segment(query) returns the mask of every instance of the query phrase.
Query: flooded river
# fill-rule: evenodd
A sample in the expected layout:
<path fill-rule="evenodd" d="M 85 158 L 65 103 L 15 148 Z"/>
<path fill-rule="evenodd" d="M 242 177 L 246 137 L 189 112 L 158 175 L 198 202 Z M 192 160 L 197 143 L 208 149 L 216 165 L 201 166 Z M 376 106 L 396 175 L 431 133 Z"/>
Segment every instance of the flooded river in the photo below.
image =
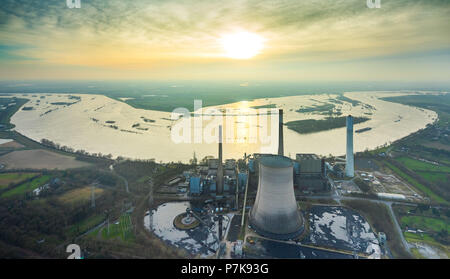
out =
<path fill-rule="evenodd" d="M 339 101 L 336 95 L 327 94 L 258 99 L 212 107 L 199 108 L 192 116 L 188 114 L 180 118 L 180 114 L 148 110 L 136 109 L 121 101 L 112 99 L 102 95 L 76 94 L 20 94 L 19 97 L 31 99 L 28 103 L 11 118 L 16 130 L 26 136 L 38 141 L 44 138 L 64 146 L 93 153 L 111 154 L 115 157 L 119 156 L 141 159 L 153 159 L 164 162 L 177 161 L 188 162 L 195 153 L 198 160 L 208 155 L 217 156 L 217 128 L 220 123 L 224 128 L 224 158 L 240 158 L 246 153 L 276 152 L 278 144 L 278 116 L 265 112 L 265 108 L 282 108 L 284 112 L 284 123 L 295 120 L 310 119 L 322 119 L 328 116 L 325 111 L 297 112 L 301 108 L 312 108 L 332 104 L 335 112 L 342 116 L 348 115 L 368 117 L 369 121 L 355 125 L 355 130 L 367 127 L 372 129 L 361 133 L 355 133 L 354 144 L 355 152 L 371 149 L 407 136 L 433 122 L 437 117 L 436 112 L 384 101 L 379 98 L 408 94 L 397 92 L 354 92 L 344 94 L 351 102 L 347 99 Z M 296 153 L 314 153 L 322 155 L 343 155 L 345 151 L 345 127 L 311 134 L 300 134 L 284 126 L 284 141 L 285 155 L 294 158 Z M 191 142 L 185 143 L 178 143 L 173 131 L 182 131 L 183 139 L 189 138 Z M 192 124 L 186 137 L 187 130 L 180 129 L 183 120 Z M 221 119 L 216 116 L 225 111 L 228 116 Z"/>

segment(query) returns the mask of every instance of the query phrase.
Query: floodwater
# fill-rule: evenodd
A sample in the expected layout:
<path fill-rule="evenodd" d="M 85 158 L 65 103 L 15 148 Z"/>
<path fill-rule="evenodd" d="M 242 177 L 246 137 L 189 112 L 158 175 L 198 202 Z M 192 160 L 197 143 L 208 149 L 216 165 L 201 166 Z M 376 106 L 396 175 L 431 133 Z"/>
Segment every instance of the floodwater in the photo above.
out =
<path fill-rule="evenodd" d="M 327 116 L 319 113 L 300 113 L 296 111 L 301 107 L 308 107 L 333 103 L 337 96 L 328 94 L 259 99 L 200 109 L 196 110 L 193 117 L 185 116 L 180 118 L 180 114 L 148 110 L 136 109 L 123 102 L 102 95 L 74 94 L 33 94 L 19 95 L 30 100 L 25 106 L 34 108 L 30 110 L 20 110 L 11 118 L 11 122 L 16 125 L 15 130 L 26 136 L 38 141 L 45 138 L 61 145 L 84 151 L 138 159 L 154 159 L 159 162 L 189 162 L 195 152 L 197 158 L 201 159 L 207 156 L 217 156 L 218 125 L 223 124 L 224 146 L 224 158 L 240 158 L 246 153 L 276 153 L 278 148 L 278 114 L 269 114 L 263 109 L 255 109 L 251 107 L 272 105 L 284 109 L 284 122 L 306 119 L 322 119 Z M 373 129 L 362 133 L 354 133 L 354 148 L 355 152 L 371 149 L 407 136 L 433 122 L 437 117 L 436 112 L 384 101 L 379 99 L 383 97 L 405 95 L 409 93 L 391 92 L 352 92 L 344 95 L 362 103 L 355 105 L 345 101 L 334 105 L 343 115 L 363 116 L 371 118 L 369 121 L 355 125 L 354 130 L 369 127 Z M 345 127 L 311 134 L 302 135 L 283 126 L 285 155 L 294 158 L 296 153 L 315 153 L 321 155 L 345 155 Z M 229 116 L 221 118 L 216 116 L 227 109 Z M 183 123 L 191 123 L 190 128 L 181 129 Z M 186 144 L 177 142 L 184 139 L 189 140 Z M 79 101 L 70 96 L 81 97 Z M 199 122 L 203 127 L 196 126 Z"/>

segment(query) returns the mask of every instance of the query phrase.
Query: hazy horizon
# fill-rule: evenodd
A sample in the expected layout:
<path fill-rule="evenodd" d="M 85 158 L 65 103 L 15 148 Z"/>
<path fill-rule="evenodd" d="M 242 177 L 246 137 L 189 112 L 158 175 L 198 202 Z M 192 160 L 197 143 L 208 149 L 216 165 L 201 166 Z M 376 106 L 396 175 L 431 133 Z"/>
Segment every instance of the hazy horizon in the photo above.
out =
<path fill-rule="evenodd" d="M 40 1 L 8 1 L 0 5 L 0 75 L 2 80 L 195 80 L 284 81 L 313 82 L 330 81 L 383 81 L 447 82 L 450 69 L 450 32 L 448 27 L 449 1 L 429 1 L 411 0 L 393 1 L 383 0 L 379 9 L 371 9 L 366 6 L 366 0 L 338 1 L 327 0 L 291 1 L 287 0 L 273 1 L 236 0 L 226 1 L 175 0 L 157 1 L 81 0 L 81 8 L 69 8 L 64 0 Z"/>

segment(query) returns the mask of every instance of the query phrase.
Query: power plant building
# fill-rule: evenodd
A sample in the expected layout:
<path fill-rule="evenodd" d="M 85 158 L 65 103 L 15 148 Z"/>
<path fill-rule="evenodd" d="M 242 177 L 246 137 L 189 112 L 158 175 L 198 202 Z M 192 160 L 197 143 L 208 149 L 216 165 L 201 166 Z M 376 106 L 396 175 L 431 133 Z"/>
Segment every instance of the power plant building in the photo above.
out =
<path fill-rule="evenodd" d="M 207 169 L 201 172 L 203 174 L 200 178 L 200 187 L 202 192 L 214 196 L 221 196 L 225 194 L 234 194 L 236 191 L 238 186 L 236 166 L 236 160 L 232 159 L 227 159 L 223 165 L 222 146 L 222 128 L 223 127 L 219 126 L 219 137 L 218 154 L 218 158 L 209 158 L 207 161 Z M 192 181 L 192 182 L 192 187 L 190 186 L 191 195 L 197 195 L 197 180 Z"/>
<path fill-rule="evenodd" d="M 315 154 L 296 154 L 296 161 L 294 164 L 294 171 L 295 183 L 300 190 L 307 191 L 317 192 L 326 191 L 329 189 L 328 185 L 328 181 L 326 178 L 326 172 L 325 163 L 324 159 L 320 158 Z"/>
<path fill-rule="evenodd" d="M 194 177 L 190 177 L 189 184 L 189 191 L 190 195 L 196 196 L 201 194 L 202 192 L 202 188 L 201 179 L 202 178 L 193 176 Z"/>
<path fill-rule="evenodd" d="M 281 240 L 292 239 L 299 236 L 304 231 L 303 220 L 299 211 L 295 197 L 293 181 L 293 165 L 292 160 L 286 157 L 277 155 L 267 155 L 259 158 L 259 170 L 258 189 L 255 202 L 250 212 L 249 222 L 253 229 L 259 234 L 263 236 Z"/>

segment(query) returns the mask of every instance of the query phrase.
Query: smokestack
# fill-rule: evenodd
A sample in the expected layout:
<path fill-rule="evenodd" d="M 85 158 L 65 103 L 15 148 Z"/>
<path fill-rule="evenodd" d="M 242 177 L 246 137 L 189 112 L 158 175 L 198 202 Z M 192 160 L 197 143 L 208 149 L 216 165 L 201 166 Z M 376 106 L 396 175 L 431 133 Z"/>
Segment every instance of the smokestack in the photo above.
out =
<path fill-rule="evenodd" d="M 219 162 L 217 174 L 217 190 L 216 194 L 220 196 L 223 192 L 223 170 L 222 159 L 223 161 L 222 154 L 222 125 L 219 125 L 219 145 L 218 156 Z"/>
<path fill-rule="evenodd" d="M 278 151 L 278 155 L 283 156 L 284 156 L 284 150 L 283 133 L 283 111 L 281 108 L 279 111 L 279 142 Z"/>
<path fill-rule="evenodd" d="M 347 134 L 347 138 L 346 159 L 346 166 L 345 170 L 347 178 L 348 177 L 354 177 L 354 164 L 353 143 L 353 118 L 350 114 L 346 120 Z"/>

